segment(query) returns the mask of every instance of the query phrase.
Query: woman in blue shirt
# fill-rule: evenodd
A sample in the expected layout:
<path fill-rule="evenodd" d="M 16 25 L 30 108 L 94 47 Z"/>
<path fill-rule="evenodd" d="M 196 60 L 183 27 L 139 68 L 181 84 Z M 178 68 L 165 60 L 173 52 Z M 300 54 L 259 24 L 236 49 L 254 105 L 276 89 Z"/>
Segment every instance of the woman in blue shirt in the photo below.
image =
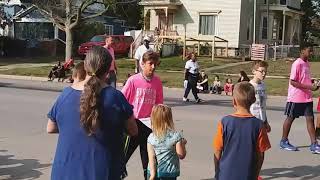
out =
<path fill-rule="evenodd" d="M 137 135 L 137 127 L 134 118 L 132 108 L 123 96 L 121 92 L 105 84 L 105 77 L 107 77 L 112 59 L 109 53 L 103 47 L 93 47 L 87 54 L 84 64 L 87 75 L 84 81 L 75 84 L 70 87 L 65 88 L 57 99 L 48 115 L 49 120 L 47 126 L 47 133 L 59 133 L 59 135 L 56 152 L 52 168 L 51 179 L 54 180 L 119 180 L 123 159 L 123 135 L 126 129 L 129 135 Z"/>

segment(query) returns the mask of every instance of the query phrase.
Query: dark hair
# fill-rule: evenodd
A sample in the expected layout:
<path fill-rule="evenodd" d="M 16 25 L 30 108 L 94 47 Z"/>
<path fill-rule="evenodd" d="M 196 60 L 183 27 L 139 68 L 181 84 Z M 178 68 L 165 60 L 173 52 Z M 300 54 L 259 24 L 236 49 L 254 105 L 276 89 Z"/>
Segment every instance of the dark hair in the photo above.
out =
<path fill-rule="evenodd" d="M 153 61 L 154 63 L 158 63 L 159 61 L 159 57 L 158 53 L 151 51 L 147 51 L 147 52 L 143 54 L 142 60 L 144 63 L 148 61 Z"/>
<path fill-rule="evenodd" d="M 250 81 L 250 80 L 245 72 L 246 71 L 240 71 L 240 75 L 242 76 L 238 79 L 238 82 L 246 81 Z M 243 78 L 243 79 L 240 78 L 244 77 Z"/>
<path fill-rule="evenodd" d="M 304 43 L 301 43 L 300 47 L 300 51 L 302 51 L 308 48 L 312 48 L 312 44 L 307 42 L 302 42 Z"/>
<path fill-rule="evenodd" d="M 217 75 L 214 76 L 217 77 L 219 80 L 219 76 Z"/>
<path fill-rule="evenodd" d="M 230 78 L 228 78 L 227 77 L 226 82 L 227 84 L 229 79 L 232 81 L 232 79 Z"/>
<path fill-rule="evenodd" d="M 81 124 L 88 135 L 90 136 L 95 133 L 95 131 L 99 128 L 101 124 L 100 115 L 100 108 L 101 104 L 100 99 L 100 93 L 103 87 L 101 82 L 105 78 L 106 72 L 108 72 L 111 65 L 112 58 L 108 51 L 104 48 L 99 46 L 95 46 L 90 50 L 89 50 L 86 56 L 84 63 L 84 67 L 87 73 L 87 75 L 92 76 L 84 86 L 84 89 L 80 99 L 80 120 Z"/>
<path fill-rule="evenodd" d="M 249 109 L 252 104 L 256 101 L 255 95 L 255 91 L 253 85 L 252 85 L 248 82 L 239 82 L 241 83 L 237 83 L 234 87 L 233 93 L 233 97 L 239 105 L 248 109 Z"/>

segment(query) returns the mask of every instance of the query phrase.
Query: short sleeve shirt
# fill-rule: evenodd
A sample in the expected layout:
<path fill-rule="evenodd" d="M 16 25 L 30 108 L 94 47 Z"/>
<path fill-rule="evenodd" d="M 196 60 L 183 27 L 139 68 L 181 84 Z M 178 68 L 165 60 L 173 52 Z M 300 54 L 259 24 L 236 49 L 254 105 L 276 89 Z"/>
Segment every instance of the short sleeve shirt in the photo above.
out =
<path fill-rule="evenodd" d="M 264 82 L 258 83 L 260 84 L 253 82 L 251 79 L 250 83 L 254 86 L 255 92 L 256 101 L 251 105 L 250 110 L 251 114 L 252 114 L 259 119 L 265 121 L 267 120 L 266 109 L 266 103 L 267 97 L 266 90 Z"/>
<path fill-rule="evenodd" d="M 310 65 L 308 61 L 305 61 L 300 58 L 298 58 L 292 65 L 291 69 L 290 78 L 291 80 L 307 85 L 312 85 L 311 78 Z M 290 102 L 299 103 L 303 103 L 312 102 L 312 94 L 311 90 L 297 88 L 293 86 L 289 83 L 288 94 L 287 101 Z"/>
<path fill-rule="evenodd" d="M 271 148 L 267 133 L 265 129 L 261 120 L 256 118 L 251 115 L 247 115 L 233 114 L 224 117 L 218 124 L 217 132 L 214 138 L 213 146 L 216 151 L 222 151 L 222 155 L 219 164 L 218 170 L 216 173 L 216 178 L 219 179 L 234 180 L 238 180 L 240 176 L 243 179 L 254 179 L 255 172 L 252 167 L 256 166 L 256 162 L 255 155 L 258 152 L 264 152 L 270 148 Z M 230 169 L 234 170 L 230 173 Z"/>
<path fill-rule="evenodd" d="M 48 114 L 48 118 L 57 124 L 59 131 L 58 141 L 52 169 L 51 178 L 53 180 L 66 180 L 75 179 L 79 180 L 96 179 L 117 179 L 120 177 L 121 167 L 121 162 L 124 158 L 123 149 L 123 133 L 124 135 L 127 120 L 133 115 L 132 107 L 127 101 L 120 91 L 110 87 L 103 88 L 100 95 L 102 105 L 101 110 L 101 125 L 94 135 L 88 136 L 80 122 L 80 98 L 82 91 L 76 90 L 71 87 L 66 87 L 56 101 Z"/>
<path fill-rule="evenodd" d="M 196 74 L 199 73 L 199 68 L 200 68 L 197 61 L 188 60 L 185 65 L 185 69 L 188 69 L 188 72 L 192 74 Z"/>
<path fill-rule="evenodd" d="M 161 104 L 163 103 L 163 88 L 162 83 L 159 77 L 155 75 L 154 75 L 150 81 L 146 80 L 141 73 L 132 76 L 128 79 L 125 85 L 122 89 L 122 92 L 128 101 L 134 108 L 134 113 L 135 117 L 139 119 L 142 118 L 149 118 L 151 114 L 152 109 L 154 105 Z"/>
<path fill-rule="evenodd" d="M 141 64 L 144 53 L 149 52 L 147 51 L 152 51 L 154 50 L 150 47 L 147 49 L 145 45 L 143 44 L 139 46 L 135 53 L 134 58 L 135 59 L 139 60 L 140 65 Z"/>
<path fill-rule="evenodd" d="M 170 132 L 167 132 L 164 138 L 160 139 L 157 137 L 152 133 L 149 136 L 147 142 L 153 146 L 155 153 L 157 161 L 157 173 L 158 177 L 177 177 L 180 175 L 180 171 L 179 158 L 176 152 L 175 145 L 180 141 L 181 141 L 182 137 L 181 133 L 173 131 L 168 131 Z"/>
<path fill-rule="evenodd" d="M 110 66 L 109 71 L 115 71 L 116 68 L 115 57 L 114 49 L 111 47 L 104 46 L 105 49 L 106 47 L 106 49 L 110 54 L 112 57 L 112 61 Z"/>

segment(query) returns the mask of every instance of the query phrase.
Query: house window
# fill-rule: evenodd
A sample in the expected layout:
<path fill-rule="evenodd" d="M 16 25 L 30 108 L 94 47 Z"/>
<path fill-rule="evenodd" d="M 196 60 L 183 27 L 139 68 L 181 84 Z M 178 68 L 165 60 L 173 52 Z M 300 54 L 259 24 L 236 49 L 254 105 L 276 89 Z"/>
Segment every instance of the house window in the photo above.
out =
<path fill-rule="evenodd" d="M 113 25 L 105 25 L 105 34 L 108 35 L 113 35 Z"/>
<path fill-rule="evenodd" d="M 262 22 L 262 39 L 267 39 L 268 29 L 268 25 L 266 24 L 268 24 L 267 20 L 268 22 L 267 17 L 263 17 Z"/>
<path fill-rule="evenodd" d="M 200 15 L 199 28 L 199 34 L 204 35 L 215 35 L 216 33 L 216 22 L 217 16 L 215 15 Z"/>
<path fill-rule="evenodd" d="M 54 37 L 54 27 L 52 23 L 34 22 L 18 22 L 16 23 L 15 24 L 15 38 L 20 39 L 36 39 L 40 40 L 53 39 Z"/>

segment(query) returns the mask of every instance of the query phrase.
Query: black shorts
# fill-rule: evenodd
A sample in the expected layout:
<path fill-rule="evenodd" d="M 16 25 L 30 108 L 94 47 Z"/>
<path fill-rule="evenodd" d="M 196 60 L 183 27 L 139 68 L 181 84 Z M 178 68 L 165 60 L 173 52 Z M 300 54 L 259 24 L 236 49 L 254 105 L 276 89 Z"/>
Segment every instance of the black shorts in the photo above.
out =
<path fill-rule="evenodd" d="M 285 110 L 285 115 L 292 118 L 299 118 L 300 116 L 311 117 L 309 116 L 314 117 L 313 106 L 313 102 L 303 103 L 301 103 L 287 102 Z"/>

